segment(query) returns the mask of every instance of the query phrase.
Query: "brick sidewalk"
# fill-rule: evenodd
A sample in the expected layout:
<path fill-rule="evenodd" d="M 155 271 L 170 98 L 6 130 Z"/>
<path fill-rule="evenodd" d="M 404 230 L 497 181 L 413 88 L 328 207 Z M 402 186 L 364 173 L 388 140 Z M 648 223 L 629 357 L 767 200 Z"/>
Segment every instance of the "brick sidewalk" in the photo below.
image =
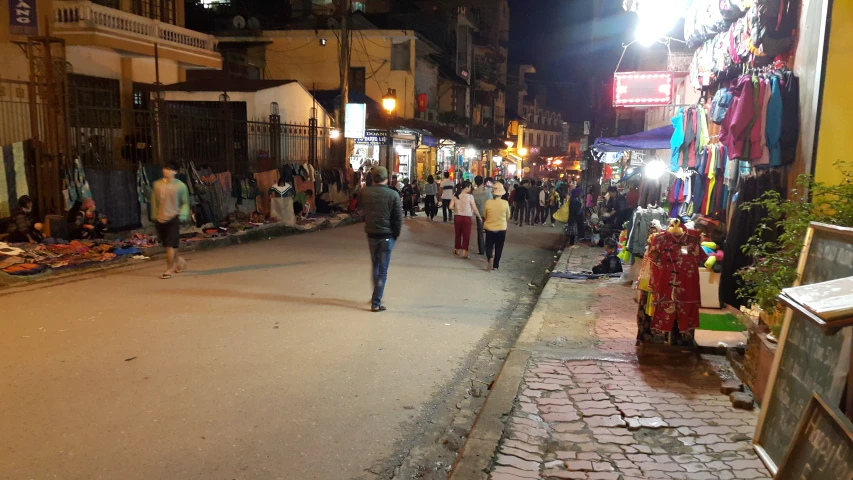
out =
<path fill-rule="evenodd" d="M 754 452 L 751 442 L 759 412 L 733 409 L 727 396 L 720 393 L 721 381 L 710 364 L 695 357 L 656 358 L 653 362 L 636 360 L 636 306 L 631 288 L 609 283 L 586 283 L 578 286 L 594 289 L 596 322 L 594 327 L 600 358 L 566 361 L 536 354 L 532 356 L 489 477 L 494 480 L 545 479 L 627 480 L 642 479 L 770 479 L 769 474 Z M 563 358 L 572 358 L 568 350 Z"/>

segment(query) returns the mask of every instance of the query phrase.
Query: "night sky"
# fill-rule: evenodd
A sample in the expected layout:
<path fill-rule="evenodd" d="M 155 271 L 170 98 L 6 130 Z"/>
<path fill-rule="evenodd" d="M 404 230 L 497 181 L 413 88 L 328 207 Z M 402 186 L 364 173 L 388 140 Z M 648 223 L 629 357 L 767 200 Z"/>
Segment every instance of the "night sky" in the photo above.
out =
<path fill-rule="evenodd" d="M 516 65 L 533 64 L 537 70 L 535 81 L 548 86 L 548 102 L 551 107 L 561 112 L 570 120 L 574 117 L 581 118 L 586 115 L 580 111 L 591 103 L 587 90 L 587 80 L 591 72 L 605 72 L 610 75 L 615 68 L 622 50 L 621 45 L 633 39 L 637 16 L 622 9 L 621 0 L 509 0 L 511 18 L 509 59 L 511 67 L 509 75 L 517 77 Z M 594 1 L 600 4 L 601 19 L 595 32 L 592 23 Z"/>

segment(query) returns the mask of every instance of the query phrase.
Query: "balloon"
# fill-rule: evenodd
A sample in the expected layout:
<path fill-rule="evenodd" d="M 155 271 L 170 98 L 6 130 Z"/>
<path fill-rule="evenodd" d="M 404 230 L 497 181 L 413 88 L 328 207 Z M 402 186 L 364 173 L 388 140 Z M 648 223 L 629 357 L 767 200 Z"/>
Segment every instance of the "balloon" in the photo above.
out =
<path fill-rule="evenodd" d="M 722 262 L 724 257 L 724 253 L 722 250 L 718 250 L 715 255 L 717 262 Z"/>
<path fill-rule="evenodd" d="M 709 256 L 704 265 L 708 270 L 712 270 L 713 268 L 716 264 L 717 260 L 715 256 Z"/>

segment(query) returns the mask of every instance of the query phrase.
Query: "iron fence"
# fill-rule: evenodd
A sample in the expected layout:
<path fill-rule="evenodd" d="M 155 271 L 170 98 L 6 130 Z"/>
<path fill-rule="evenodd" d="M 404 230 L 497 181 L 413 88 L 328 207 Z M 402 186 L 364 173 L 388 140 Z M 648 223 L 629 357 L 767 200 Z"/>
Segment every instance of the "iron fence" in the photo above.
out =
<path fill-rule="evenodd" d="M 29 82 L 13 80 L 0 80 L 0 145 L 5 145 L 23 141 L 32 138 L 32 126 L 30 108 Z"/>
<path fill-rule="evenodd" d="M 260 169 L 259 160 L 270 158 L 273 162 L 263 164 L 279 166 L 288 163 L 312 162 L 315 166 L 324 166 L 329 158 L 329 128 L 317 127 L 313 133 L 309 125 L 285 124 L 274 121 L 245 120 L 245 104 L 238 104 L 186 105 L 193 102 L 161 102 L 150 110 L 79 106 L 72 109 L 70 116 L 72 149 L 80 158 L 86 168 L 105 169 L 130 169 L 141 163 L 152 163 L 161 165 L 170 160 L 192 162 L 198 165 L 207 165 L 216 172 L 227 171 L 237 174 L 247 174 Z"/>

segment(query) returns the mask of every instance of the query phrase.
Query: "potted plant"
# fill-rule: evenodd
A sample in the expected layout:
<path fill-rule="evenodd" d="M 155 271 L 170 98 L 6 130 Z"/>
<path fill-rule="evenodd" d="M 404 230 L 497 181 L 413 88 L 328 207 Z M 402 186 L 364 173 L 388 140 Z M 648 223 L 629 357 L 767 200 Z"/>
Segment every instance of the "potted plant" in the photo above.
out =
<path fill-rule="evenodd" d="M 836 162 L 835 166 L 842 176 L 842 181 L 834 186 L 815 181 L 812 176 L 804 174 L 799 176 L 789 199 L 783 199 L 777 191 L 767 191 L 757 200 L 743 205 L 744 209 L 760 208 L 767 212 L 759 227 L 742 250 L 753 259 L 753 264 L 738 271 L 745 284 L 736 292 L 743 297 L 753 299 L 764 312 L 762 319 L 770 328 L 772 333 L 778 337 L 784 309 L 780 308 L 777 298 L 782 289 L 792 286 L 797 278 L 797 265 L 804 243 L 807 230 L 810 222 L 819 222 L 843 226 L 853 226 L 853 168 L 846 162 Z M 778 236 L 772 241 L 765 240 L 775 236 L 768 233 L 779 232 Z"/>

